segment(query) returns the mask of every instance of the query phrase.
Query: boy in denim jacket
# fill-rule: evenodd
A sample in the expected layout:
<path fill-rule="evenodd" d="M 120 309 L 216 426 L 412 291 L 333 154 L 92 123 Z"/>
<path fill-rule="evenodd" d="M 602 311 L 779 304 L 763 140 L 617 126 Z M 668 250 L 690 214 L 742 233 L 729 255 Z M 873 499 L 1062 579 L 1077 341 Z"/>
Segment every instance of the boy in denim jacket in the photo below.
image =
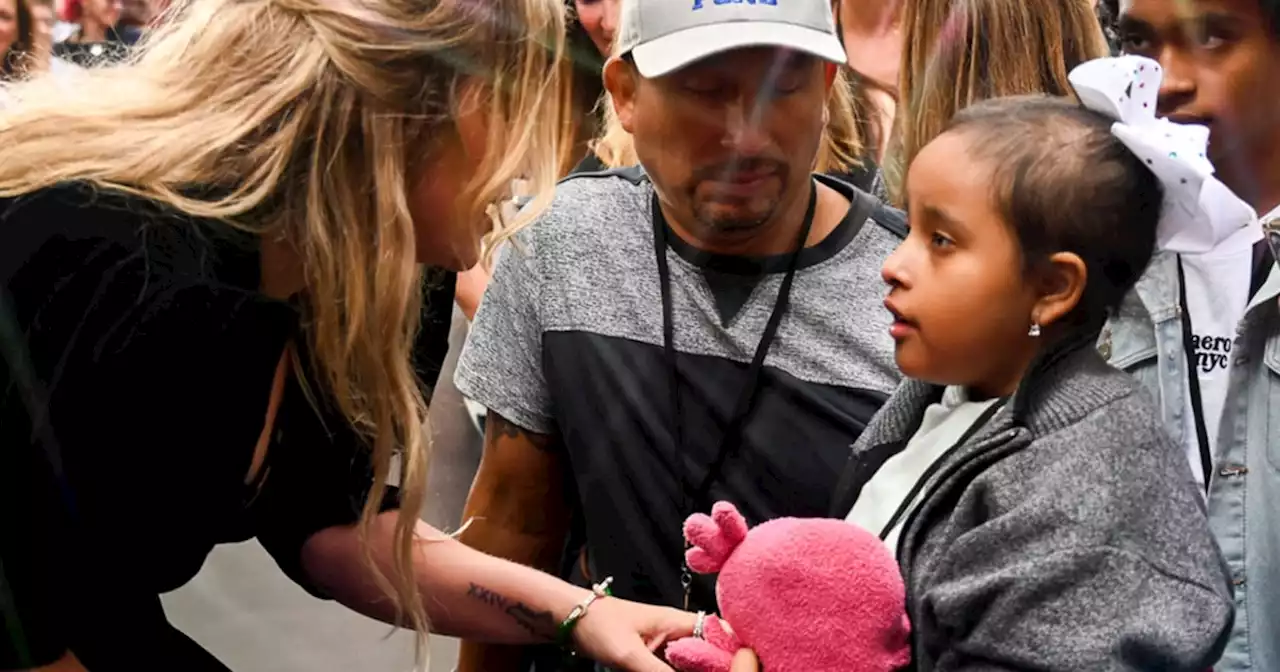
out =
<path fill-rule="evenodd" d="M 1206 500 L 1212 528 L 1232 571 L 1237 611 L 1234 629 L 1225 655 L 1216 671 L 1280 670 L 1280 472 L 1280 272 L 1274 259 L 1280 232 L 1270 221 L 1280 218 L 1280 122 L 1277 118 L 1280 74 L 1280 0 L 1120 0 L 1119 35 L 1122 51 L 1158 60 L 1165 72 L 1157 112 L 1177 122 L 1201 124 L 1210 127 L 1210 153 L 1218 177 L 1257 211 L 1267 234 L 1227 239 L 1203 256 L 1157 253 L 1147 271 L 1103 333 L 1098 348 L 1113 365 L 1132 373 L 1155 394 L 1168 429 L 1184 448 Z"/>

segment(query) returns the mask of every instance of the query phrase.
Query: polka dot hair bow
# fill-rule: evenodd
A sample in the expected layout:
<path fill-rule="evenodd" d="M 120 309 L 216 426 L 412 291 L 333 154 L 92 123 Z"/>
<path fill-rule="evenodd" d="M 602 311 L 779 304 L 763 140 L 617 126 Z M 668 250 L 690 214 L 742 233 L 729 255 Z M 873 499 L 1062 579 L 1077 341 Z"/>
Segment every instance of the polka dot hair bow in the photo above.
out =
<path fill-rule="evenodd" d="M 1258 235 L 1250 243 L 1260 239 L 1261 231 L 1254 211 L 1215 177 L 1213 168 L 1206 156 L 1210 129 L 1200 125 L 1178 124 L 1156 117 L 1157 98 L 1162 76 L 1161 65 L 1150 59 L 1137 56 L 1123 56 L 1089 61 L 1076 67 L 1069 75 L 1070 82 L 1085 107 L 1114 119 L 1111 132 L 1143 161 L 1164 186 L 1164 204 L 1157 234 L 1157 249 L 1178 253 L 1193 254 L 1206 252 L 1243 230 L 1253 226 Z"/>

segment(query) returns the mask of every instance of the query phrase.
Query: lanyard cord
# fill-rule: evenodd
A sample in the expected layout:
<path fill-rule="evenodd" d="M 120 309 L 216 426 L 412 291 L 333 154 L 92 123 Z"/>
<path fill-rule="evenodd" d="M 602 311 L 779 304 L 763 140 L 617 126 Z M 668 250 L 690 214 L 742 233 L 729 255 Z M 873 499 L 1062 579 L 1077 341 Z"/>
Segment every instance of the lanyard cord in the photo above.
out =
<path fill-rule="evenodd" d="M 1186 359 L 1187 369 L 1187 380 L 1191 402 L 1192 412 L 1202 469 L 1205 492 L 1209 491 L 1213 467 L 1211 445 L 1203 410 L 1198 369 L 1197 355 L 1195 348 L 1190 312 L 1187 300 L 1186 283 L 1181 256 L 1177 257 L 1177 270 L 1179 286 L 1179 304 L 1184 355 Z"/>
<path fill-rule="evenodd" d="M 791 290 L 802 252 L 811 229 L 816 208 L 817 190 L 812 184 L 809 202 L 794 250 L 790 254 L 786 273 L 780 286 L 775 304 L 747 371 L 747 377 L 722 436 L 716 457 L 696 488 L 691 489 L 677 468 L 677 476 L 684 491 L 686 517 L 705 508 L 711 485 L 720 478 L 725 463 L 741 442 L 742 429 L 750 415 L 760 380 L 764 360 L 776 335 L 783 315 L 788 307 Z M 676 461 L 685 447 L 677 354 L 674 345 L 674 312 L 667 252 L 668 242 L 666 221 L 662 214 L 656 192 L 653 201 L 654 243 L 662 300 L 664 353 L 672 409 Z M 685 608 L 690 607 L 692 576 L 686 563 L 682 568 L 681 580 L 685 595 Z"/>

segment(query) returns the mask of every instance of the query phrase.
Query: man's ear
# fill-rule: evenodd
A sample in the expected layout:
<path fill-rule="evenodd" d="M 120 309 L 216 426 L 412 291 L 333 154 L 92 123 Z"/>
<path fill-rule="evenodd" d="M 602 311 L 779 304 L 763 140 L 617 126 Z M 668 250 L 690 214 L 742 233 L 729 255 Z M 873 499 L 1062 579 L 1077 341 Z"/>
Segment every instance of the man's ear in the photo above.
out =
<path fill-rule="evenodd" d="M 619 124 L 629 133 L 633 132 L 633 123 L 635 100 L 640 82 L 640 76 L 632 63 L 618 57 L 613 57 L 606 62 L 603 71 L 603 79 L 604 85 L 610 96 Z"/>
<path fill-rule="evenodd" d="M 1059 252 L 1050 256 L 1047 263 L 1041 269 L 1037 269 L 1036 287 L 1039 297 L 1034 304 L 1031 317 L 1035 323 L 1047 327 L 1060 321 L 1079 304 L 1088 280 L 1087 265 L 1078 255 L 1068 252 Z"/>

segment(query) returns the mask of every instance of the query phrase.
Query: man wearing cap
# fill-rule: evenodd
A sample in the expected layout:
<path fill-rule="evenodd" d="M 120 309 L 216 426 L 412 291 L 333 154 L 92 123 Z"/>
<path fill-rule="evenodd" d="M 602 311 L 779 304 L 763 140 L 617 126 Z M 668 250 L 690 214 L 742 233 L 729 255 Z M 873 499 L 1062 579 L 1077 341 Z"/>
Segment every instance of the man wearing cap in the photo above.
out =
<path fill-rule="evenodd" d="M 830 0 L 623 0 L 618 55 L 608 62 L 603 75 L 621 123 L 633 136 L 642 168 L 575 176 L 559 185 L 552 207 L 501 255 L 457 368 L 457 388 L 489 411 L 484 456 L 464 514 L 473 521 L 461 538 L 481 550 L 571 576 L 586 586 L 612 576 L 616 596 L 710 612 L 715 606 L 713 582 L 684 573 L 682 522 L 719 499 L 734 502 L 752 525 L 780 516 L 823 516 L 851 445 L 898 382 L 879 267 L 899 239 L 872 217 L 876 199 L 836 180 L 811 175 L 824 125 L 824 102 L 845 53 L 835 32 Z M 465 645 L 458 668 L 464 672 L 525 669 L 515 651 Z M 570 527 L 585 544 L 565 548 Z"/>

